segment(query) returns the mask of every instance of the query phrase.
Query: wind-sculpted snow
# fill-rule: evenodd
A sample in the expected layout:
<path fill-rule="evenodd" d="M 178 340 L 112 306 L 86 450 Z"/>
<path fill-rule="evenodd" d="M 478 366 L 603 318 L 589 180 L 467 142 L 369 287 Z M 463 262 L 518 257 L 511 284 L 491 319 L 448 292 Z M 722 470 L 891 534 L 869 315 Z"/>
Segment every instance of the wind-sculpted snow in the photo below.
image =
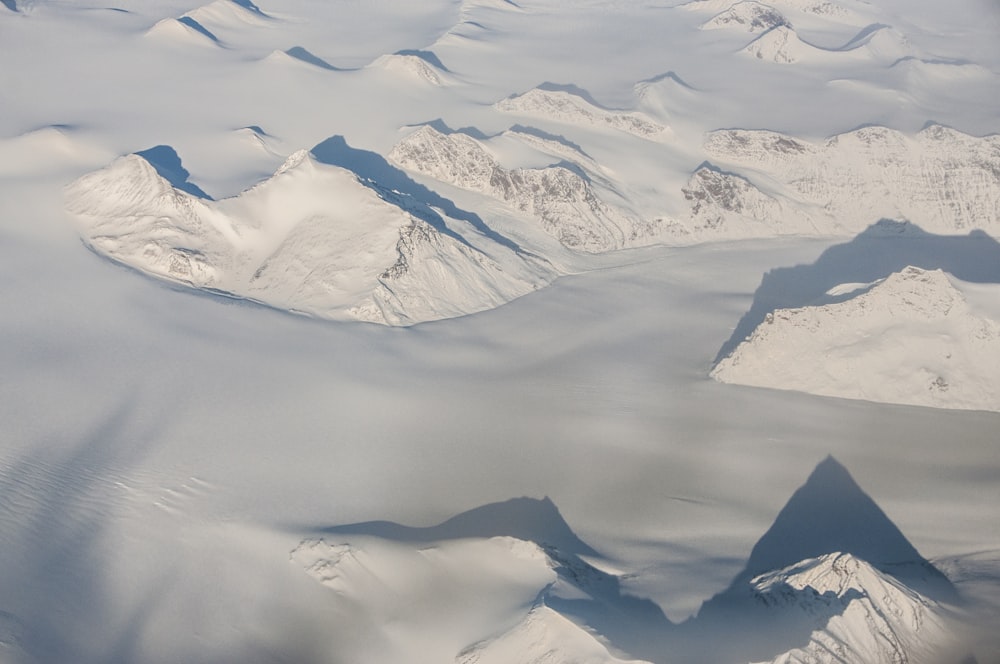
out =
<path fill-rule="evenodd" d="M 391 160 L 402 167 L 469 190 L 485 194 L 503 201 L 519 212 L 539 221 L 544 229 L 568 248 L 590 252 L 599 252 L 655 242 L 656 222 L 645 221 L 600 199 L 589 181 L 575 170 L 560 164 L 544 168 L 504 168 L 481 141 L 461 132 L 443 133 L 426 124 L 398 143 L 388 155 Z"/>
<path fill-rule="evenodd" d="M 764 176 L 784 186 L 782 194 L 799 208 L 794 214 L 809 216 L 820 231 L 860 231 L 879 218 L 906 219 L 931 232 L 952 233 L 974 229 L 994 231 L 1000 227 L 1000 136 L 975 137 L 935 124 L 912 136 L 884 127 L 868 127 L 833 137 L 819 144 L 768 131 L 724 130 L 709 133 L 704 149 L 721 163 L 745 169 L 751 182 Z"/>
<path fill-rule="evenodd" d="M 865 400 L 946 408 L 1000 411 L 1000 389 L 995 378 L 1000 375 L 1000 321 L 975 310 L 945 272 L 909 267 L 873 285 L 859 283 L 846 290 L 850 297 L 839 302 L 838 292 L 831 293 L 832 303 L 773 311 L 758 328 L 711 372 L 718 381 Z"/>
<path fill-rule="evenodd" d="M 479 250 L 437 218 L 438 228 L 406 210 L 407 200 L 365 185 L 351 171 L 318 162 L 303 150 L 289 158 L 274 176 L 234 198 L 214 201 L 192 192 L 184 183 L 170 184 L 143 156 L 129 155 L 69 186 L 67 208 L 79 218 L 83 239 L 98 252 L 151 275 L 197 288 L 255 300 L 282 309 L 330 319 L 354 319 L 400 326 L 493 308 L 544 284 L 544 272 L 527 265 L 515 251 L 479 237 L 489 253 Z"/>
<path fill-rule="evenodd" d="M 670 129 L 639 112 L 616 111 L 603 109 L 574 90 L 565 89 L 560 86 L 546 85 L 501 100 L 494 105 L 496 109 L 508 113 L 539 118 L 569 125 L 579 125 L 600 128 L 610 128 L 650 140 L 664 140 L 670 137 Z"/>

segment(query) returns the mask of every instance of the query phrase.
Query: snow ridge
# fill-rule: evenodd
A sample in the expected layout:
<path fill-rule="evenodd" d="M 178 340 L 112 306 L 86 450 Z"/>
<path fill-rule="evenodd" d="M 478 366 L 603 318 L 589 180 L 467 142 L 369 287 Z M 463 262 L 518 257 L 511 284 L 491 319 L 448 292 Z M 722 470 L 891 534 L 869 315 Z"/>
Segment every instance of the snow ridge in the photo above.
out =
<path fill-rule="evenodd" d="M 796 214 L 808 214 L 821 232 L 860 232 L 877 218 L 906 219 L 931 232 L 951 233 L 977 228 L 993 232 L 1000 228 L 1000 136 L 975 137 L 935 124 L 912 136 L 885 127 L 871 126 L 836 136 L 817 144 L 770 131 L 733 129 L 710 132 L 705 143 L 706 152 L 723 164 L 751 169 L 758 174 L 751 181 L 763 178 L 782 184 L 784 196 L 797 205 Z"/>
<path fill-rule="evenodd" d="M 614 111 L 601 108 L 591 101 L 560 86 L 544 85 L 499 101 L 493 106 L 499 111 L 551 120 L 566 124 L 615 129 L 645 139 L 659 141 L 668 139 L 671 133 L 669 128 L 638 112 Z"/>
<path fill-rule="evenodd" d="M 651 242 L 656 231 L 655 224 L 644 221 L 625 211 L 608 204 L 599 198 L 590 182 L 575 170 L 559 164 L 545 168 L 504 168 L 481 141 L 461 132 L 446 134 L 429 125 L 424 125 L 398 143 L 389 154 L 389 159 L 402 167 L 471 191 L 482 193 L 508 203 L 512 207 L 540 222 L 544 230 L 569 248 L 589 252 L 600 252 Z"/>
<path fill-rule="evenodd" d="M 827 621 L 817 624 L 806 645 L 788 651 L 771 660 L 771 664 L 889 664 L 938 661 L 945 654 L 954 654 L 953 629 L 944 608 L 851 554 L 835 552 L 813 559 L 809 559 L 786 568 L 765 574 L 753 579 L 751 587 L 758 600 L 774 611 L 790 610 L 805 613 L 826 613 L 817 609 L 817 604 L 835 608 L 835 615 Z"/>

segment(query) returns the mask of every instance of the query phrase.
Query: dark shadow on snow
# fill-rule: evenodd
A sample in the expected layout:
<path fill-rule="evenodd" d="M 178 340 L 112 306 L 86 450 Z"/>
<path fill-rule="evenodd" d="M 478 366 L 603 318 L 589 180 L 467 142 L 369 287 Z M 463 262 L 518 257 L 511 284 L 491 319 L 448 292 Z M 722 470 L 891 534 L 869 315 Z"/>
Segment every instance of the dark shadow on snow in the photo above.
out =
<path fill-rule="evenodd" d="M 665 639 L 674 627 L 657 604 L 647 599 L 623 594 L 618 578 L 596 568 L 581 557 L 601 555 L 577 536 L 563 518 L 555 504 L 547 497 L 540 500 L 523 497 L 479 507 L 460 514 L 436 526 L 426 527 L 409 527 L 390 522 L 378 521 L 339 526 L 323 530 L 323 534 L 374 536 L 395 541 L 424 543 L 461 539 L 507 536 L 533 542 L 542 548 L 550 558 L 554 570 L 562 582 L 579 590 L 571 593 L 572 598 L 561 597 L 558 589 L 544 590 L 540 598 L 545 605 L 592 629 L 632 656 L 661 660 Z"/>
<path fill-rule="evenodd" d="M 178 22 L 188 27 L 209 39 L 213 42 L 217 44 L 221 43 L 217 36 L 215 35 L 196 20 L 188 16 L 183 16 L 177 19 Z"/>
<path fill-rule="evenodd" d="M 319 162 L 344 168 L 354 172 L 362 182 L 377 192 L 385 199 L 401 207 L 429 224 L 439 231 L 468 246 L 468 242 L 449 228 L 435 208 L 452 218 L 467 222 L 483 235 L 517 253 L 524 253 L 517 244 L 488 227 L 477 214 L 461 209 L 451 201 L 413 180 L 402 170 L 392 165 L 377 153 L 351 147 L 342 136 L 333 136 L 315 146 L 311 152 Z"/>
<path fill-rule="evenodd" d="M 826 294 L 833 287 L 847 283 L 872 283 L 910 266 L 926 269 L 941 269 L 964 281 L 979 283 L 1000 283 L 1000 243 L 982 231 L 975 230 L 964 236 L 948 236 L 931 234 L 908 222 L 882 220 L 874 224 L 850 241 L 827 249 L 813 264 L 773 269 L 765 274 L 755 293 L 751 308 L 739 321 L 731 337 L 719 350 L 715 363 L 726 357 L 762 323 L 767 315 L 777 309 L 836 303 L 852 297 L 857 293 L 832 296 Z"/>
<path fill-rule="evenodd" d="M 210 196 L 195 184 L 189 181 L 190 173 L 183 167 L 180 157 L 172 147 L 165 145 L 160 145 L 134 153 L 146 160 L 157 172 L 160 176 L 166 180 L 175 188 L 202 199 L 212 200 Z"/>
<path fill-rule="evenodd" d="M 446 73 L 451 73 L 448 67 L 445 66 L 439 58 L 433 51 L 412 49 L 405 49 L 396 52 L 395 55 L 406 56 L 413 56 L 419 58 L 434 67 Z"/>
<path fill-rule="evenodd" d="M 714 664 L 724 661 L 768 661 L 781 654 L 808 645 L 814 631 L 845 612 L 851 603 L 866 597 L 866 588 L 849 588 L 841 593 L 796 587 L 779 579 L 759 590 L 752 585 L 752 579 L 762 573 L 778 571 L 827 554 L 849 554 L 929 598 L 953 604 L 960 602 L 953 584 L 915 549 L 898 528 L 857 484 L 845 468 L 830 456 L 819 463 L 803 485 L 797 489 L 754 547 L 744 567 L 727 589 L 705 602 L 696 616 L 680 624 L 673 624 L 653 601 L 623 593 L 619 578 L 595 568 L 584 557 L 599 555 L 573 532 L 551 499 L 518 498 L 473 509 L 431 527 L 410 527 L 380 520 L 315 530 L 325 536 L 372 536 L 400 542 L 429 543 L 460 539 L 507 536 L 533 542 L 544 550 L 559 580 L 541 592 L 538 601 L 606 639 L 615 649 L 654 662 L 685 662 L 691 664 Z"/>
<path fill-rule="evenodd" d="M 829 455 L 815 469 L 780 511 L 770 529 L 757 541 L 743 570 L 734 579 L 728 588 L 704 603 L 696 616 L 683 624 L 677 646 L 690 662 L 740 661 L 768 661 L 780 654 L 807 644 L 813 631 L 844 612 L 851 601 L 864 597 L 862 592 L 852 588 L 838 598 L 834 592 L 820 593 L 810 587 L 798 589 L 783 583 L 763 595 L 753 589 L 750 582 L 758 575 L 790 567 L 805 560 L 836 553 L 850 554 L 929 598 L 954 604 L 960 601 L 957 591 L 950 581 L 917 551 L 904 535 L 839 462 Z M 726 633 L 726 640 L 711 639 L 712 634 Z M 811 608 L 804 612 L 799 605 Z"/>
<path fill-rule="evenodd" d="M 330 71 L 344 71 L 334 66 L 300 46 L 295 46 L 284 51 L 288 56 L 310 65 Z"/>

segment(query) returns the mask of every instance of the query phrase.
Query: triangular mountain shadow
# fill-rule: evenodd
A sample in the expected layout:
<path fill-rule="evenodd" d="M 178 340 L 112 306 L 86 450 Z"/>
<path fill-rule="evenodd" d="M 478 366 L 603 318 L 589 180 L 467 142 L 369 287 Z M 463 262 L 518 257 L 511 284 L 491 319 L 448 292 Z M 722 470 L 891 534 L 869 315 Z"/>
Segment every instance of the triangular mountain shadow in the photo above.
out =
<path fill-rule="evenodd" d="M 930 599 L 952 603 L 958 602 L 958 594 L 951 582 L 919 553 L 881 509 L 857 484 L 846 469 L 829 455 L 817 466 L 803 485 L 795 491 L 767 531 L 754 546 L 746 565 L 727 589 L 705 602 L 696 616 L 680 626 L 675 647 L 693 662 L 726 661 L 735 657 L 748 661 L 769 660 L 779 654 L 807 644 L 814 628 L 841 614 L 850 602 L 863 597 L 862 591 L 850 588 L 838 599 L 831 590 L 809 601 L 809 610 L 773 608 L 768 600 L 757 595 L 750 582 L 760 574 L 782 570 L 806 560 L 834 553 L 850 554 Z M 791 596 L 804 592 L 788 586 L 771 592 Z M 723 643 L 713 638 L 721 628 L 729 637 Z"/>
<path fill-rule="evenodd" d="M 212 200 L 210 196 L 195 184 L 188 180 L 190 173 L 183 167 L 180 157 L 172 147 L 165 145 L 160 145 L 134 153 L 146 160 L 156 171 L 159 175 L 170 183 L 175 188 L 202 199 Z"/>
<path fill-rule="evenodd" d="M 455 203 L 413 180 L 402 170 L 392 165 L 377 153 L 351 147 L 342 136 L 332 136 L 317 145 L 310 151 L 319 162 L 347 169 L 359 176 L 360 181 L 401 207 L 430 224 L 439 231 L 468 246 L 466 240 L 447 227 L 435 208 L 439 209 L 452 218 L 467 222 L 483 235 L 503 246 L 522 255 L 526 253 L 516 243 L 493 230 L 476 214 L 459 208 Z"/>
<path fill-rule="evenodd" d="M 1000 243 L 981 230 L 974 230 L 964 236 L 931 234 L 910 223 L 884 219 L 869 227 L 849 242 L 828 248 L 813 264 L 773 269 L 764 275 L 748 312 L 742 317 L 728 341 L 718 351 L 714 364 L 726 357 L 764 321 L 766 316 L 777 309 L 834 303 L 852 297 L 855 293 L 834 296 L 826 295 L 833 287 L 847 283 L 872 283 L 910 266 L 918 267 L 926 270 L 941 269 L 964 281 L 980 283 L 1000 283 Z"/>
<path fill-rule="evenodd" d="M 571 529 L 552 500 L 521 497 L 472 509 L 435 526 L 425 527 L 410 527 L 390 522 L 376 521 L 334 527 L 323 530 L 324 534 L 373 536 L 402 542 L 432 542 L 459 539 L 507 536 L 533 542 L 546 551 L 561 582 L 544 590 L 539 599 L 546 605 L 579 623 L 589 627 L 632 656 L 660 660 L 668 636 L 675 626 L 668 620 L 660 607 L 652 601 L 622 593 L 619 578 L 598 569 L 580 557 L 601 555 L 580 539 Z M 576 588 L 565 597 L 559 588 L 563 584 Z"/>
<path fill-rule="evenodd" d="M 949 580 L 919 553 L 869 495 L 860 488 L 845 467 L 829 455 L 813 471 L 804 485 L 797 489 L 778 515 L 773 524 L 754 546 L 744 569 L 734 580 L 733 585 L 742 584 L 762 573 L 783 568 L 807 559 L 837 552 L 848 553 L 899 579 L 908 586 L 933 599 L 955 601 L 958 595 Z"/>

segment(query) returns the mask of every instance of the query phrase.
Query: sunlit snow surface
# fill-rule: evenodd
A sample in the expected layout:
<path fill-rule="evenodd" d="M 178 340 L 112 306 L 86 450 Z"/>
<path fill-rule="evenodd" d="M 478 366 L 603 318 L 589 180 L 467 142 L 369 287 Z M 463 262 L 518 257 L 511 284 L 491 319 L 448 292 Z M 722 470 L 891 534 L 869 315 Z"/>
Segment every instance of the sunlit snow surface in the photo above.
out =
<path fill-rule="evenodd" d="M 774 15 L 721 2 L 579 2 L 507 0 L 258 3 L 184 0 L 121 4 L 22 0 L 0 3 L 0 321 L 0 660 L 13 662 L 508 661 L 512 651 L 605 663 L 640 658 L 573 626 L 556 608 L 534 606 L 539 589 L 558 579 L 542 549 L 511 534 L 428 549 L 375 540 L 355 556 L 350 588 L 325 575 L 324 562 L 346 553 L 331 526 L 379 520 L 428 527 L 469 509 L 518 496 L 550 496 L 578 537 L 595 549 L 580 560 L 616 574 L 622 594 L 652 600 L 676 623 L 730 584 L 779 510 L 819 461 L 833 452 L 924 557 L 936 561 L 973 603 L 983 639 L 997 632 L 1000 475 L 997 413 L 886 405 L 716 383 L 708 377 L 722 349 L 730 352 L 772 311 L 814 305 L 830 291 L 847 298 L 909 265 L 953 274 L 976 314 L 995 320 L 996 149 L 1000 14 L 994 2 L 773 2 Z M 365 279 L 395 265 L 403 220 L 385 199 L 417 201 L 425 223 L 438 220 L 503 268 L 489 306 L 404 308 L 401 323 L 486 311 L 406 328 L 316 320 L 154 279 L 104 258 L 67 201 L 68 185 L 123 158 L 158 157 L 169 187 L 228 214 L 299 150 L 311 150 L 320 171 L 401 223 L 379 225 Z M 597 253 L 485 189 L 392 162 L 393 149 L 426 125 L 472 137 L 508 172 L 569 163 L 614 215 Z M 801 147 L 822 157 L 806 168 L 785 153 L 719 152 L 733 136 Z M 882 217 L 921 224 L 922 241 L 890 245 L 900 228 Z M 881 163 L 877 151 L 840 152 L 865 137 L 896 145 Z M 800 580 L 838 559 L 813 558 L 788 572 Z M 369 294 L 379 287 L 358 278 L 341 292 Z M 778 25 L 770 32 L 752 29 L 754 17 Z M 219 290 L 283 306 L 223 285 Z M 872 186 L 852 189 L 856 173 Z"/>

